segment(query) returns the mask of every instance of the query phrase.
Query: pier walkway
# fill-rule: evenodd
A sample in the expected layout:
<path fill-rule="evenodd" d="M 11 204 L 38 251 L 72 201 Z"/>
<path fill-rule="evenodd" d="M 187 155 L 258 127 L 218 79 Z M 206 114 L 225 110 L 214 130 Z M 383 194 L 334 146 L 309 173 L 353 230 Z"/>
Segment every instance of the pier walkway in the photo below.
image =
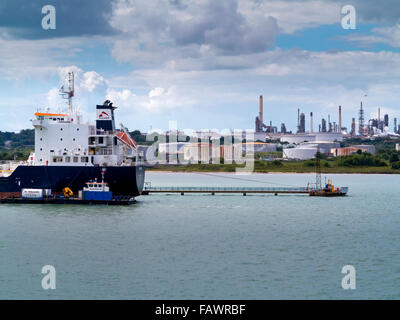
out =
<path fill-rule="evenodd" d="M 283 194 L 309 194 L 309 188 L 305 187 L 290 187 L 292 188 L 284 187 L 183 187 L 169 187 L 167 186 L 163 187 L 159 187 L 145 186 L 144 190 L 142 191 L 142 195 L 148 195 L 152 193 L 180 193 L 182 196 L 186 193 L 205 193 L 213 195 L 217 193 L 239 193 L 244 195 L 251 194 L 276 194 L 274 195 Z"/>

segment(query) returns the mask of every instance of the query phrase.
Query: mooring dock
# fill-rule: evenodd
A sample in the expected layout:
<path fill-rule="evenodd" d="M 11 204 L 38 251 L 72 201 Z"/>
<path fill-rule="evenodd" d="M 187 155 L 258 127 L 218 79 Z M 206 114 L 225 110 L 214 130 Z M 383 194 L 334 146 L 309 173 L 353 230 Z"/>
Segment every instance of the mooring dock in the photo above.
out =
<path fill-rule="evenodd" d="M 180 193 L 182 196 L 186 193 L 205 193 L 209 194 L 214 195 L 218 193 L 237 193 L 242 194 L 245 196 L 248 194 L 272 194 L 276 195 L 281 194 L 309 194 L 309 188 L 307 187 L 245 187 L 179 187 L 159 187 L 145 186 L 144 190 L 142 191 L 142 195 L 148 195 L 152 193 Z"/>

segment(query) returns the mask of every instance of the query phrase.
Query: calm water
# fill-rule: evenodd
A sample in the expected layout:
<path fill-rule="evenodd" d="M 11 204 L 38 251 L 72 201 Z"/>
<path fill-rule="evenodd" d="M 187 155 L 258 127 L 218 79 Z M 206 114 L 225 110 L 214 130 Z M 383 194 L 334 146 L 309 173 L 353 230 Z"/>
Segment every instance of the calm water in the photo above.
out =
<path fill-rule="evenodd" d="M 25 205 L 0 205 L 0 298 L 44 299 L 51 298 L 69 298 L 186 299 L 309 299 L 400 298 L 400 175 L 332 175 L 334 183 L 351 187 L 347 198 L 313 198 L 303 195 L 214 195 L 154 195 L 138 197 L 138 204 L 128 207 Z M 229 174 L 210 175 L 198 174 L 148 173 L 146 180 L 155 185 L 176 185 L 263 186 L 259 183 L 240 180 Z M 301 186 L 314 179 L 314 175 L 257 174 L 240 178 Z M 41 267 L 49 264 L 55 266 L 57 273 L 57 290 L 44 291 L 41 287 Z M 357 271 L 357 290 L 343 290 L 341 286 L 341 267 L 348 264 L 354 265 Z"/>

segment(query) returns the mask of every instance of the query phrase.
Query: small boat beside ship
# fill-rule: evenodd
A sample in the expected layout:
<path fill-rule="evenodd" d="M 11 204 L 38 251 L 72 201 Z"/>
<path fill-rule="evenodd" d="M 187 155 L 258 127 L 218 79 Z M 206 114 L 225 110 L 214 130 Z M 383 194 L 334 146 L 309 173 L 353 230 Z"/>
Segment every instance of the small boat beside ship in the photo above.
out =
<path fill-rule="evenodd" d="M 135 203 L 135 198 L 127 196 L 114 196 L 107 183 L 103 181 L 101 182 L 93 181 L 87 182 L 85 187 L 79 191 L 77 197 L 69 187 L 63 188 L 63 194 L 53 194 L 50 189 L 23 189 L 20 197 L 13 197 L 0 199 L 0 203 L 19 203 L 42 204 L 95 204 L 118 205 L 129 205 Z"/>

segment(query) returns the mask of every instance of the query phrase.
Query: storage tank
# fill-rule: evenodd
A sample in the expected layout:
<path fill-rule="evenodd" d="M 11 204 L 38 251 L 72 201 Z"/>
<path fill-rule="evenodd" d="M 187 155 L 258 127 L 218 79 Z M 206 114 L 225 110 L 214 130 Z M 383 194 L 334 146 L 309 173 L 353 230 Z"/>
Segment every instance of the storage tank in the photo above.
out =
<path fill-rule="evenodd" d="M 291 148 L 283 149 L 283 158 L 289 159 L 304 160 L 310 159 L 314 158 L 317 151 L 317 149 L 315 148 L 309 147 L 311 148 Z"/>
<path fill-rule="evenodd" d="M 314 134 L 288 134 L 286 135 L 282 135 L 280 139 L 280 142 L 287 142 L 291 144 L 299 144 L 303 142 L 311 141 L 315 141 L 316 139 L 316 135 Z"/>

